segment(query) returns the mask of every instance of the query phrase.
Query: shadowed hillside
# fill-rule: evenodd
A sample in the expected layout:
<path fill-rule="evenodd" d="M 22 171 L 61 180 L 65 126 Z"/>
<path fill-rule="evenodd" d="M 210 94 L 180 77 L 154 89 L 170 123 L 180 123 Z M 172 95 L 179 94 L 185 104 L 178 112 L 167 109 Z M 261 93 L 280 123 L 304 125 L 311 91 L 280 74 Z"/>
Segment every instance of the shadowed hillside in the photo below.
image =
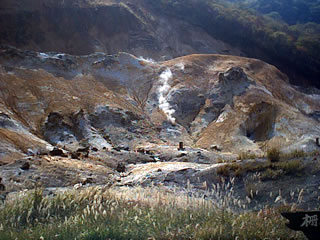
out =
<path fill-rule="evenodd" d="M 128 52 L 138 56 L 145 56 L 159 60 L 168 59 L 194 53 L 215 53 L 247 56 L 261 59 L 276 66 L 290 77 L 290 81 L 294 84 L 319 86 L 319 27 L 315 24 L 289 26 L 283 22 L 259 15 L 256 12 L 220 1 L 206 0 L 195 1 L 191 0 L 159 1 L 151 0 L 133 1 L 108 0 L 100 1 L 36 1 L 24 0 L 22 1 L 3 1 L 0 10 L 0 43 L 10 44 L 23 49 L 42 52 L 55 51 L 73 54 L 87 54 L 99 51 L 113 54 L 122 51 Z"/>

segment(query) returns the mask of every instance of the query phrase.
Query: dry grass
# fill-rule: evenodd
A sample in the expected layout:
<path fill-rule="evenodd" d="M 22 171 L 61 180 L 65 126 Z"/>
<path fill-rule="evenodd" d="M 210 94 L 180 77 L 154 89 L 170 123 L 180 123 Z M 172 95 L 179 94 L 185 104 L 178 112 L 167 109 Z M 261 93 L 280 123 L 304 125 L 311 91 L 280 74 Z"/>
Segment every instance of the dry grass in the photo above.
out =
<path fill-rule="evenodd" d="M 282 160 L 278 162 L 259 163 L 255 162 L 241 163 L 236 163 L 226 164 L 222 166 L 217 169 L 217 174 L 224 177 L 241 177 L 245 176 L 249 173 L 261 173 L 260 180 L 266 180 L 277 179 L 280 177 L 287 175 L 291 175 L 302 176 L 304 173 L 306 168 L 302 160 L 297 159 L 293 160 Z"/>
<path fill-rule="evenodd" d="M 293 151 L 288 154 L 283 154 L 283 157 L 291 159 L 289 158 L 300 158 L 308 156 L 308 153 L 307 153 L 302 150 L 297 150 L 297 149 Z"/>
<path fill-rule="evenodd" d="M 236 163 L 231 163 L 233 164 L 226 164 L 218 168 L 217 169 L 217 174 L 224 177 L 240 176 L 242 173 L 243 167 L 240 165 Z"/>
<path fill-rule="evenodd" d="M 231 211 L 231 205 L 236 204 L 245 208 L 245 204 L 232 195 L 232 181 L 213 186 L 212 195 L 217 197 L 213 200 L 207 200 L 193 196 L 186 195 L 160 188 L 134 188 L 109 189 L 98 187 L 90 188 L 79 191 L 68 191 L 53 197 L 43 197 L 41 189 L 37 188 L 32 193 L 25 193 L 13 200 L 5 202 L 0 209 L 0 234 L 2 240 L 13 239 L 126 239 L 260 239 L 266 238 L 279 239 L 304 239 L 301 234 L 296 234 L 286 228 L 284 220 L 277 211 L 245 212 L 235 213 Z M 225 194 L 227 189 L 229 193 Z"/>
<path fill-rule="evenodd" d="M 276 147 L 272 147 L 268 149 L 267 152 L 267 157 L 270 162 L 278 162 L 280 159 L 280 149 Z"/>
<path fill-rule="evenodd" d="M 255 159 L 259 157 L 254 153 L 249 151 L 248 151 L 247 152 L 243 152 L 239 153 L 238 158 L 238 160 Z"/>
<path fill-rule="evenodd" d="M 258 186 L 256 183 L 248 182 L 246 182 L 245 185 L 245 189 L 247 197 L 250 197 L 248 198 L 252 199 L 257 196 L 259 191 Z"/>
<path fill-rule="evenodd" d="M 310 152 L 304 152 L 306 151 L 296 149 L 296 150 L 291 151 L 293 152 L 285 153 L 281 154 L 281 158 L 284 159 L 291 159 L 298 158 L 313 157 L 320 156 L 320 152 L 315 150 L 316 151 Z"/>

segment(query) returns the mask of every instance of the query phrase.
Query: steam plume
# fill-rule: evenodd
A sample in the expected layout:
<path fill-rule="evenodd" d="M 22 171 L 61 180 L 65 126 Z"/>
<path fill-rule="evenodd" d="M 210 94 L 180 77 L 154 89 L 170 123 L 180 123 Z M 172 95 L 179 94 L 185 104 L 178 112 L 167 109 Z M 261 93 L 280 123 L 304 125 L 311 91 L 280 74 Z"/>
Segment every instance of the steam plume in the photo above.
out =
<path fill-rule="evenodd" d="M 145 58 L 142 56 L 141 55 L 138 59 L 138 60 L 150 63 L 155 63 L 155 61 L 151 58 Z"/>
<path fill-rule="evenodd" d="M 172 77 L 172 73 L 170 69 L 168 68 L 163 72 L 162 72 L 159 78 L 161 85 L 158 90 L 159 92 L 159 108 L 166 114 L 168 121 L 169 121 L 173 124 L 175 123 L 175 119 L 172 115 L 176 112 L 175 111 L 171 106 L 167 100 L 167 95 L 170 89 L 170 84 L 169 86 L 168 82 Z"/>
<path fill-rule="evenodd" d="M 183 63 L 181 62 L 175 65 L 175 66 L 179 68 L 180 68 L 180 70 L 184 71 L 185 67 Z"/>

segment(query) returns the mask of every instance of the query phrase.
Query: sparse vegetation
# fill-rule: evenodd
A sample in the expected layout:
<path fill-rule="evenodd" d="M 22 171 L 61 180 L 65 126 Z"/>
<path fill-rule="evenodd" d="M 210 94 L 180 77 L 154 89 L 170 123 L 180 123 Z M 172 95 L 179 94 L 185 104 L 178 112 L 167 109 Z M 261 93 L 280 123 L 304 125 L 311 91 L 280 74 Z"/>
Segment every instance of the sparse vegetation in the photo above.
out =
<path fill-rule="evenodd" d="M 173 195 L 160 190 L 132 190 L 126 191 L 98 188 L 90 188 L 80 191 L 69 191 L 53 197 L 43 197 L 41 191 L 36 191 L 6 202 L 0 209 L 0 220 L 1 224 L 0 233 L 2 240 L 17 239 L 121 239 L 263 239 L 267 237 L 274 239 L 278 238 L 283 239 L 304 239 L 302 235 L 289 230 L 285 225 L 285 221 L 276 210 L 262 210 L 258 213 L 252 212 L 233 213 L 226 207 L 228 202 L 235 201 L 232 197 L 222 199 L 224 204 L 220 207 L 210 201 L 193 197 Z M 37 207 L 37 214 L 32 216 L 33 211 L 35 203 Z"/>
<path fill-rule="evenodd" d="M 242 166 L 236 163 L 231 163 L 233 164 L 226 164 L 222 166 L 217 169 L 217 174 L 221 176 L 227 177 L 234 176 L 240 176 L 242 171 Z"/>
<path fill-rule="evenodd" d="M 225 163 L 226 161 L 222 158 L 218 158 L 217 161 L 217 163 Z"/>
<path fill-rule="evenodd" d="M 314 151 L 310 153 L 309 152 L 309 156 L 320 156 L 320 151 L 314 150 L 316 151 Z"/>
<path fill-rule="evenodd" d="M 301 160 L 286 160 L 288 161 L 283 161 L 271 164 L 269 168 L 268 168 L 262 173 L 261 180 L 265 180 L 276 179 L 284 175 L 301 175 L 304 170 L 304 168 L 303 164 Z"/>
<path fill-rule="evenodd" d="M 258 157 L 255 153 L 250 151 L 245 151 L 247 152 L 240 152 L 238 156 L 238 160 L 253 159 L 259 158 Z"/>
<path fill-rule="evenodd" d="M 283 154 L 280 150 L 280 145 L 278 146 L 274 146 L 267 149 L 267 157 L 270 162 L 277 162 L 283 160 L 283 161 L 288 160 L 300 158 L 312 157 L 320 155 L 318 151 L 308 152 L 304 152 L 306 151 L 296 149 L 290 152 L 284 153 Z"/>
<path fill-rule="evenodd" d="M 278 162 L 280 159 L 280 149 L 276 147 L 272 147 L 268 149 L 267 152 L 267 157 L 270 162 Z"/>
<path fill-rule="evenodd" d="M 268 168 L 262 173 L 261 178 L 262 181 L 269 180 L 274 180 L 282 176 L 283 175 L 283 171 L 279 170 L 274 170 L 270 168 Z"/>
<path fill-rule="evenodd" d="M 248 198 L 252 199 L 257 196 L 259 191 L 258 189 L 258 185 L 256 183 L 252 182 L 246 182 L 245 185 L 245 189 L 247 197 L 250 197 Z"/>
<path fill-rule="evenodd" d="M 285 173 L 286 174 L 290 175 L 291 174 L 297 174 L 301 172 L 302 169 L 303 171 L 303 164 L 301 160 L 293 160 L 289 161 L 282 161 L 272 165 L 271 167 L 277 169 L 283 170 Z"/>
<path fill-rule="evenodd" d="M 294 160 L 284 160 L 276 162 L 262 163 L 254 163 L 256 162 L 237 164 L 239 163 L 226 164 L 222 166 L 217 169 L 217 174 L 224 177 L 241 177 L 249 173 L 261 173 L 260 179 L 263 180 L 277 179 L 278 178 L 285 175 L 294 175 L 301 176 L 305 169 L 302 160 L 296 159 Z"/>
<path fill-rule="evenodd" d="M 286 159 L 299 158 L 305 157 L 309 155 L 309 154 L 305 152 L 302 150 L 296 150 L 298 149 L 295 150 L 291 152 L 286 154 L 282 154 L 282 157 Z"/>

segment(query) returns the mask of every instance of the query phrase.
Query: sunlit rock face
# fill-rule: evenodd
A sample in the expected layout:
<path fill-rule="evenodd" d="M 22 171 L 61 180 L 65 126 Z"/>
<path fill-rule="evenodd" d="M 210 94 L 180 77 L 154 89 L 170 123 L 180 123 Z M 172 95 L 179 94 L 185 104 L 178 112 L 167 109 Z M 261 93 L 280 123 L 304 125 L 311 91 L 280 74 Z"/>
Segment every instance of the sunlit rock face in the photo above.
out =
<path fill-rule="evenodd" d="M 176 146 L 181 140 L 188 146 L 194 146 L 210 150 L 214 145 L 219 147 L 222 152 L 236 153 L 249 150 L 261 154 L 267 144 L 279 144 L 284 151 L 299 149 L 310 151 L 317 149 L 315 140 L 320 134 L 317 117 L 320 110 L 319 96 L 315 94 L 310 95 L 300 92 L 289 84 L 286 76 L 270 65 L 258 60 L 232 56 L 214 55 L 191 55 L 162 62 L 149 61 L 126 53 L 111 55 L 101 53 L 79 56 L 57 53 L 42 53 L 30 51 L 24 51 L 11 47 L 0 47 L 0 157 L 4 159 L 45 152 L 57 146 L 73 151 L 81 147 L 90 146 L 100 150 L 120 146 L 134 149 L 140 146 L 154 145 L 161 146 Z M 164 71 L 171 74 L 163 81 Z"/>

